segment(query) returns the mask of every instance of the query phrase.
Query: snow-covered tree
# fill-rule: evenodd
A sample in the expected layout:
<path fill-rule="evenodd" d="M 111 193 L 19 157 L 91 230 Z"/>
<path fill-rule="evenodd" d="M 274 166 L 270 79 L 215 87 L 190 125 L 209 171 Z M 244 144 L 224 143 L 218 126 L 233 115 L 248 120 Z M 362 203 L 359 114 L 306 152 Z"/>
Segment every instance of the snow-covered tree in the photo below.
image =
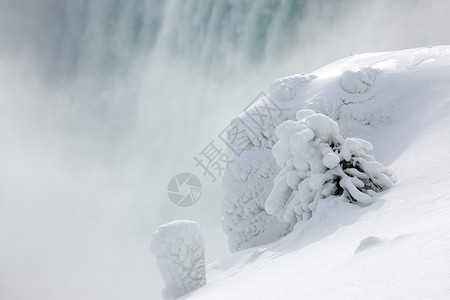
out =
<path fill-rule="evenodd" d="M 222 203 L 222 211 L 224 218 L 221 225 L 228 236 L 229 247 L 232 252 L 273 242 L 283 236 L 291 230 L 290 225 L 284 222 L 280 222 L 275 216 L 268 215 L 264 208 L 265 202 L 273 186 L 274 179 L 279 170 L 273 157 L 270 149 L 255 149 L 243 152 L 239 157 L 235 157 L 224 176 L 223 183 L 225 190 L 224 200 Z"/>
<path fill-rule="evenodd" d="M 291 231 L 293 225 L 281 221 L 266 212 L 264 208 L 266 200 L 273 187 L 274 179 L 280 170 L 271 154 L 271 150 L 278 140 L 275 134 L 275 128 L 286 120 L 295 118 L 295 112 L 299 109 L 298 104 L 292 101 L 297 95 L 303 93 L 305 89 L 317 76 L 303 73 L 275 80 L 271 85 L 269 95 L 261 94 L 258 101 L 254 102 L 248 109 L 233 119 L 228 127 L 226 140 L 230 162 L 223 179 L 224 198 L 222 203 L 223 229 L 228 235 L 229 247 L 232 252 L 273 242 Z"/>
<path fill-rule="evenodd" d="M 155 257 L 163 279 L 165 283 L 165 287 L 163 294 L 163 299 L 175 299 L 182 296 L 206 283 L 205 266 L 205 253 L 204 236 L 202 228 L 196 222 L 190 221 L 178 220 L 167 224 L 161 225 L 157 231 L 153 234 L 151 246 L 152 252 Z"/>
<path fill-rule="evenodd" d="M 300 110 L 296 117 L 297 121 L 288 120 L 276 128 L 276 134 L 279 140 L 272 151 L 278 165 L 282 168 L 275 180 L 274 187 L 265 204 L 265 208 L 268 213 L 278 217 L 282 221 L 294 224 L 302 220 L 308 220 L 314 213 L 319 201 L 330 196 L 344 196 L 349 202 L 361 205 L 367 205 L 373 203 L 378 192 L 382 191 L 390 187 L 392 183 L 387 170 L 381 163 L 375 161 L 373 157 L 364 152 L 373 150 L 371 143 L 357 138 L 350 138 L 344 139 L 339 133 L 339 126 L 334 120 L 322 114 L 318 114 L 310 110 Z"/>

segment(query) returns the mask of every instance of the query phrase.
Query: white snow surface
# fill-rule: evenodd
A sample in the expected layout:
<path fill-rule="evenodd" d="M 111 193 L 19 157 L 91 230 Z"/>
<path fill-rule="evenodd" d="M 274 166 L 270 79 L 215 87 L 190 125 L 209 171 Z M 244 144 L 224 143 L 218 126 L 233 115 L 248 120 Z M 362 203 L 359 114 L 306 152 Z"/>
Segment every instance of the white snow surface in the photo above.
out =
<path fill-rule="evenodd" d="M 396 182 L 392 188 L 382 194 L 374 204 L 364 207 L 347 203 L 340 198 L 331 198 L 318 204 L 315 214 L 306 222 L 297 223 L 292 232 L 275 242 L 235 253 L 207 266 L 207 285 L 180 299 L 445 299 L 450 299 L 450 151 L 450 46 L 437 46 L 392 52 L 352 55 L 313 72 L 314 79 L 306 85 L 300 86 L 281 80 L 277 81 L 291 89 L 293 93 L 286 93 L 272 85 L 271 90 L 278 91 L 280 105 L 292 112 L 290 119 L 301 109 L 310 109 L 329 116 L 338 122 L 342 137 L 357 136 L 373 143 L 373 155 L 391 171 Z M 329 157 L 326 162 L 332 165 L 334 158 Z"/>

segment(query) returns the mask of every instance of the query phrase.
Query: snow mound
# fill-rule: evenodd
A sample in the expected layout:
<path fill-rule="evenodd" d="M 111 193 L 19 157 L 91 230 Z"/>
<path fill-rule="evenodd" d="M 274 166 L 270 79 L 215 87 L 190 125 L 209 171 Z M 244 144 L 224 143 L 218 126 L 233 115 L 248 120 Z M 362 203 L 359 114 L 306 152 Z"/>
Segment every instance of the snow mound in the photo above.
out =
<path fill-rule="evenodd" d="M 266 199 L 274 186 L 275 178 L 279 171 L 279 167 L 284 165 L 279 156 L 274 159 L 269 156 L 267 150 L 272 149 L 279 139 L 284 141 L 283 145 L 287 145 L 292 135 L 291 131 L 297 132 L 298 121 L 318 112 L 335 119 L 347 135 L 360 126 L 371 126 L 383 123 L 387 118 L 389 106 L 381 101 L 372 101 L 373 92 L 361 93 L 363 89 L 357 85 L 363 85 L 367 88 L 373 86 L 376 78 L 381 72 L 375 67 L 353 67 L 335 74 L 322 74 L 318 75 L 300 74 L 277 79 L 271 85 L 269 95 L 263 97 L 231 121 L 227 134 L 227 143 L 231 163 L 224 177 L 223 186 L 225 193 L 222 205 L 223 229 L 228 234 L 229 246 L 232 252 L 250 247 L 262 245 L 275 240 L 289 231 L 295 222 L 293 216 L 289 218 L 278 218 L 278 223 L 274 223 L 274 217 L 265 211 Z M 318 138 L 325 140 L 329 130 L 333 134 L 338 134 L 335 123 L 330 123 L 334 128 L 323 128 L 311 123 L 320 122 L 317 116 L 307 119 Z M 342 80 L 351 91 L 350 83 L 357 87 L 359 93 L 350 94 L 338 87 Z M 293 137 L 301 145 L 308 137 L 308 131 Z M 336 157 L 326 156 L 323 166 L 332 165 Z M 287 130 L 280 131 L 275 128 L 287 120 L 283 127 Z M 279 193 L 290 193 L 288 189 L 277 187 Z M 290 151 L 280 144 L 277 151 Z M 288 180 L 297 180 L 291 175 Z M 330 83 L 325 86 L 322 81 Z M 267 178 L 266 173 L 271 174 Z M 240 174 L 252 174 L 243 176 Z"/>
<path fill-rule="evenodd" d="M 310 83 L 314 79 L 318 77 L 310 74 L 298 74 L 278 79 L 272 82 L 269 95 L 273 100 L 278 101 L 288 101 L 294 99 L 296 95 L 296 90 Z"/>
<path fill-rule="evenodd" d="M 348 93 L 354 94 L 359 93 L 366 93 L 369 89 L 369 88 L 373 86 L 378 75 L 380 71 L 376 69 L 369 67 L 359 67 L 354 69 L 345 71 L 340 79 L 340 85 L 342 89 Z"/>
<path fill-rule="evenodd" d="M 386 174 L 384 166 L 373 161 L 365 152 L 370 151 L 372 144 L 360 139 L 345 139 L 344 137 L 357 136 L 373 142 L 373 153 L 392 170 L 398 182 L 395 187 L 386 191 L 371 205 L 354 205 L 343 195 L 339 197 L 331 196 L 318 203 L 315 214 L 306 222 L 298 222 L 290 233 L 274 243 L 234 253 L 208 266 L 208 284 L 181 299 L 221 299 L 373 299 L 448 299 L 450 276 L 450 204 L 449 200 L 450 164 L 448 145 L 450 138 L 450 45 L 391 52 L 360 54 L 347 57 L 315 71 L 317 78 L 296 93 L 295 100 L 278 102 L 293 113 L 286 112 L 287 122 L 272 132 L 280 154 L 276 159 L 282 168 L 273 188 L 286 203 L 271 203 L 282 210 L 293 200 L 300 175 L 306 174 L 312 183 L 308 188 L 309 194 L 324 181 L 324 173 L 341 167 L 355 188 L 366 182 L 364 169 L 370 174 Z M 319 128 L 310 129 L 302 120 L 315 115 L 315 112 L 326 115 L 338 123 L 342 144 L 338 148 L 336 144 L 325 152 L 311 152 L 315 168 L 326 172 L 298 172 L 308 165 L 294 157 L 304 155 L 291 149 L 291 136 L 294 145 L 300 141 L 308 141 L 309 146 L 320 148 L 323 141 L 315 137 L 316 132 L 327 139 L 337 139 L 335 135 L 326 135 L 336 127 L 329 119 Z M 339 84 L 343 73 L 363 66 L 379 70 L 376 80 L 365 93 L 347 93 Z M 256 146 L 247 150 L 258 152 L 263 148 Z M 340 185 L 341 180 L 336 180 L 338 190 L 345 191 Z"/>
<path fill-rule="evenodd" d="M 366 250 L 376 246 L 384 242 L 384 239 L 378 237 L 370 236 L 361 240 L 359 245 L 358 246 L 355 251 L 355 254 L 359 253 Z"/>
<path fill-rule="evenodd" d="M 340 127 L 342 135 L 346 136 L 350 136 L 367 127 L 374 127 L 379 126 L 389 121 L 394 104 L 389 98 L 380 97 L 389 86 L 395 85 L 395 77 L 391 78 L 392 70 L 396 65 L 393 63 L 373 63 L 368 66 L 360 66 L 365 64 L 358 61 L 355 56 L 356 63 L 352 65 L 343 67 L 335 73 L 322 74 L 318 72 L 318 80 L 312 83 L 308 92 L 293 101 L 298 103 L 298 109 L 310 109 L 328 116 L 337 121 Z"/>
<path fill-rule="evenodd" d="M 174 299 L 180 297 L 197 288 L 206 284 L 205 265 L 205 254 L 204 235 L 200 225 L 192 221 L 177 220 L 167 224 L 161 225 L 152 237 L 151 249 L 153 254 L 157 259 L 157 263 L 166 286 L 163 292 L 164 299 Z"/>
<path fill-rule="evenodd" d="M 385 167 L 380 163 L 376 162 L 372 156 L 367 155 L 365 151 L 372 151 L 372 146 L 369 142 L 355 138 L 344 139 L 339 133 L 339 126 L 334 120 L 322 114 L 314 114 L 309 110 L 297 112 L 297 117 L 306 117 L 296 122 L 289 120 L 277 127 L 276 133 L 280 140 L 273 148 L 273 154 L 277 162 L 282 169 L 276 178 L 274 187 L 265 204 L 265 208 L 268 213 L 277 217 L 282 221 L 292 224 L 310 219 L 320 201 L 330 196 L 342 196 L 352 203 L 367 205 L 375 202 L 374 197 L 380 192 L 392 186 L 392 182 Z"/>

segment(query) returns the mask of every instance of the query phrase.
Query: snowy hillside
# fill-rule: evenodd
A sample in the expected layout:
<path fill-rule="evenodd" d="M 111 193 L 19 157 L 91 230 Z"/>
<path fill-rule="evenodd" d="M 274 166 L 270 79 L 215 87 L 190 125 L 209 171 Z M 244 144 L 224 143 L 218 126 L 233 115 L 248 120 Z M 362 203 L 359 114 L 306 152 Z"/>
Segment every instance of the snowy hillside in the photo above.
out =
<path fill-rule="evenodd" d="M 274 243 L 239 251 L 207 266 L 207 285 L 181 299 L 414 299 L 422 298 L 433 299 L 450 298 L 450 156 L 448 148 L 450 144 L 450 45 L 391 52 L 353 55 L 326 66 L 312 73 L 307 82 L 299 80 L 307 75 L 288 77 L 274 82 L 269 95 L 280 108 L 290 110 L 286 118 L 293 118 L 299 109 L 310 109 L 327 115 L 338 122 L 343 137 L 359 137 L 373 143 L 372 155 L 390 169 L 395 185 L 377 198 L 373 205 L 362 207 L 333 198 L 319 202 L 315 213 L 308 221 L 297 223 L 292 232 Z M 260 143 L 249 148 L 255 156 L 266 155 L 268 147 Z M 234 189 L 229 182 L 225 182 L 226 192 Z"/>
<path fill-rule="evenodd" d="M 160 299 L 162 290 L 169 287 L 184 295 L 203 282 L 203 266 L 207 285 L 194 296 L 243 292 L 243 284 L 231 285 L 240 275 L 269 290 L 275 285 L 255 282 L 252 265 L 271 273 L 269 251 L 285 257 L 297 276 L 308 276 L 313 272 L 326 273 L 324 268 L 310 266 L 324 258 L 304 260 L 314 244 L 299 224 L 316 214 L 307 226 L 323 252 L 330 248 L 325 242 L 338 227 L 340 233 L 350 229 L 353 234 L 341 258 L 323 255 L 337 265 L 349 260 L 360 241 L 370 235 L 389 240 L 392 236 L 368 228 L 355 237 L 361 226 L 339 226 L 376 213 L 375 221 L 397 221 L 382 212 L 396 203 L 402 213 L 406 209 L 400 200 L 416 209 L 415 201 L 422 201 L 424 183 L 417 183 L 409 166 L 429 168 L 427 180 L 443 177 L 427 160 L 444 167 L 439 157 L 423 156 L 413 163 L 406 158 L 424 150 L 420 143 L 438 132 L 427 128 L 429 120 L 441 122 L 431 110 L 446 113 L 439 107 L 448 85 L 436 69 L 443 64 L 445 48 L 423 48 L 399 54 L 355 55 L 316 72 L 318 68 L 354 53 L 382 52 L 436 45 L 450 45 L 450 0 L 185 0 L 0 0 L 0 300 Z M 281 202 L 297 195 L 295 185 L 305 178 L 298 160 L 293 171 L 284 154 L 299 157 L 316 146 L 341 153 L 340 145 L 316 144 L 274 156 L 271 151 L 278 141 L 277 126 L 288 120 L 297 121 L 297 112 L 306 108 L 337 121 L 341 138 L 355 137 L 372 142 L 374 150 L 361 149 L 392 172 L 395 185 L 378 196 L 366 189 L 375 181 L 353 177 L 353 183 L 365 190 L 355 206 L 339 205 L 337 209 L 347 211 L 333 218 L 332 210 L 318 205 L 325 193 L 339 193 L 330 186 L 316 186 L 305 202 L 292 201 L 285 210 Z M 253 126 L 241 145 L 232 140 L 230 156 L 234 160 L 227 170 L 222 169 L 226 152 L 226 127 L 251 123 L 265 111 L 264 103 L 274 113 L 263 127 Z M 197 177 L 195 204 L 187 207 L 171 201 L 173 179 L 187 172 Z M 336 189 L 340 170 L 335 170 L 336 156 L 320 153 L 324 156 L 311 183 L 319 183 L 330 174 Z M 166 240 L 162 225 L 176 220 L 192 220 L 202 227 L 205 249 L 193 227 L 185 228 Z M 184 269 L 197 265 L 199 278 L 167 285 L 162 281 L 176 272 L 181 279 L 190 275 L 178 272 L 181 262 Z M 254 255 L 250 266 L 244 262 L 254 247 L 265 248 L 276 247 Z M 180 255 L 173 269 L 164 261 L 171 252 Z M 415 221 L 393 227 L 421 226 L 425 219 L 412 215 Z M 162 233 L 159 246 L 149 244 L 155 231 Z M 298 262 L 294 264 L 286 248 L 297 248 Z M 389 174 L 380 164 L 372 164 L 379 174 Z M 271 195 L 281 171 L 279 193 Z M 261 91 L 270 98 L 253 103 Z M 360 200 L 375 203 L 364 209 Z M 235 254 L 208 268 L 212 263 L 231 254 Z M 404 192 L 405 185 L 420 190 Z M 168 268 L 162 277 L 158 265 Z M 434 188 L 430 196 L 446 190 Z M 185 260 L 195 252 L 200 258 Z M 212 149 L 221 156 L 206 155 Z M 350 184 L 346 192 L 358 192 Z M 303 290 L 310 283 L 297 284 Z M 446 151 L 438 145 L 433 151 Z M 332 242 L 332 249 L 342 244 Z M 354 209 L 354 218 L 347 212 Z"/>

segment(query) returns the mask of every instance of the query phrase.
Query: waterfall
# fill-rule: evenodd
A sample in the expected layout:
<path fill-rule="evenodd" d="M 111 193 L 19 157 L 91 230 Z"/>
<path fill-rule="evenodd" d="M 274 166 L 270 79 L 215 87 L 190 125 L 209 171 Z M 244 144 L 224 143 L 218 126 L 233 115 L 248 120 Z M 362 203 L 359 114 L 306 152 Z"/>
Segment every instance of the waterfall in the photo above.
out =
<path fill-rule="evenodd" d="M 122 74 L 134 67 L 138 59 L 151 57 L 155 51 L 163 54 L 166 59 L 172 60 L 176 57 L 205 66 L 213 64 L 223 66 L 229 63 L 235 67 L 242 63 L 259 63 L 263 61 L 279 59 L 296 41 L 295 32 L 308 3 L 304 0 L 222 1 L 212 0 L 196 1 L 166 0 L 96 0 L 61 1 L 55 0 L 30 0 L 25 6 L 13 1 L 2 0 L 3 27 L 0 32 L 6 36 L 2 51 L 6 47 L 11 51 L 30 52 L 47 72 L 52 72 L 55 77 L 67 77 L 92 75 L 104 77 L 116 73 Z"/>

